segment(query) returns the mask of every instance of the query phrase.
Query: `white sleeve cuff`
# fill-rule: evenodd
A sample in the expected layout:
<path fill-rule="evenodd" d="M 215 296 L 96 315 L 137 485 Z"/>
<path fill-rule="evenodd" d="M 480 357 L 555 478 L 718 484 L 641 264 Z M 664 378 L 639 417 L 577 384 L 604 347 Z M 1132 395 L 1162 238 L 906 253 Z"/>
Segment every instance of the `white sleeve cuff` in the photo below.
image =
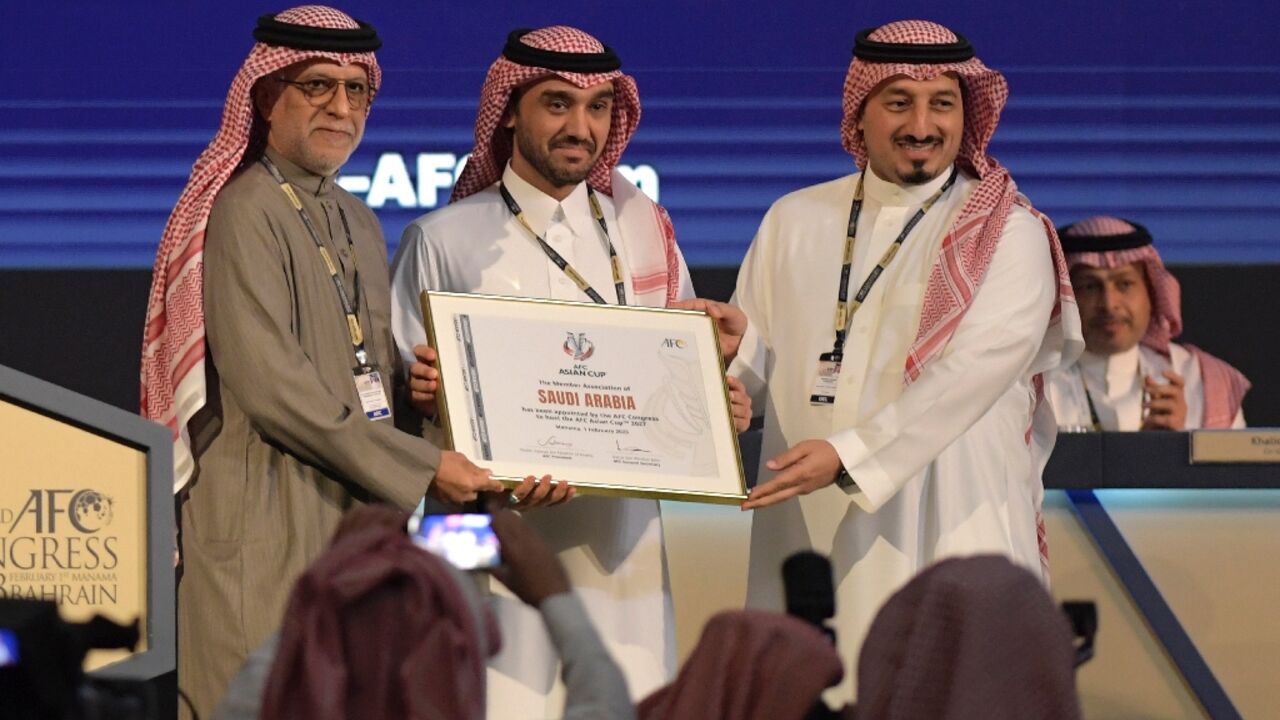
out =
<path fill-rule="evenodd" d="M 753 413 L 757 415 L 763 414 L 763 397 L 761 392 L 764 388 L 766 376 L 767 347 L 761 335 L 757 332 L 753 323 L 749 322 L 740 343 L 737 355 L 727 369 L 727 373 L 742 381 L 755 406 Z"/>
<path fill-rule="evenodd" d="M 866 512 L 871 513 L 876 511 L 895 494 L 897 489 L 855 430 L 851 429 L 835 434 L 826 440 L 835 448 L 845 471 L 854 482 L 841 484 L 841 488 L 859 508 Z"/>

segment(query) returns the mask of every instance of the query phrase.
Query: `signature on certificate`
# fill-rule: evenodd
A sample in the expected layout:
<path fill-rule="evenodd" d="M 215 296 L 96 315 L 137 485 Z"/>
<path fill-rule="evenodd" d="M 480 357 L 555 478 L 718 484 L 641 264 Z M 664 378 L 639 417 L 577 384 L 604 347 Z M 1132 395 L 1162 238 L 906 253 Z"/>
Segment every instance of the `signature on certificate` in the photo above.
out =
<path fill-rule="evenodd" d="M 553 435 L 537 441 L 537 444 L 541 447 L 571 447 L 573 443 L 566 442 L 559 439 Z"/>
<path fill-rule="evenodd" d="M 618 452 L 646 453 L 650 453 L 653 451 L 637 446 L 621 446 L 620 442 L 615 438 L 615 445 Z"/>

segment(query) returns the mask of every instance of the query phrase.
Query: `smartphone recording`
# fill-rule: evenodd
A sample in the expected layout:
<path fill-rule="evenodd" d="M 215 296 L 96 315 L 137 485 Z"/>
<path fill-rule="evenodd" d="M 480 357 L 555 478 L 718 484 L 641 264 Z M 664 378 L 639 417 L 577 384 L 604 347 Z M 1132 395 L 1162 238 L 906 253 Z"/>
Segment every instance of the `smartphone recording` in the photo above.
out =
<path fill-rule="evenodd" d="M 487 514 L 446 514 L 410 518 L 409 532 L 414 542 L 424 549 L 445 559 L 457 568 L 464 570 L 481 570 L 494 567 L 501 563 L 500 543 L 491 526 L 491 516 Z"/>
<path fill-rule="evenodd" d="M 17 635 L 10 629 L 4 628 L 0 628 L 0 667 L 4 667 L 15 666 L 19 664 L 19 643 Z"/>

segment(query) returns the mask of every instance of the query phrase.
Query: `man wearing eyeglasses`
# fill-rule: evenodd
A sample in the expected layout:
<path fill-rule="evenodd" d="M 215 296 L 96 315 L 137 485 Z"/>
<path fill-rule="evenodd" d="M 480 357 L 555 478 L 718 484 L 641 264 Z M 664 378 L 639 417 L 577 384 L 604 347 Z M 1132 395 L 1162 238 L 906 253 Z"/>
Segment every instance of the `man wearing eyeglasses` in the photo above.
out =
<path fill-rule="evenodd" d="M 381 227 L 367 206 L 335 185 L 337 172 L 357 146 L 382 75 L 372 52 L 382 44 L 373 28 L 329 7 L 306 6 L 259 18 L 255 44 L 230 90 L 219 132 L 198 160 L 166 227 L 158 253 L 144 342 L 142 369 L 143 414 L 170 427 L 175 442 L 175 491 L 179 493 L 183 573 L 179 586 L 179 682 L 196 713 L 208 718 L 246 655 L 278 628 L 292 582 L 325 547 L 344 511 L 376 500 L 412 510 L 425 494 L 458 504 L 502 485 L 462 456 L 396 427 L 413 425 L 408 413 L 394 412 L 402 374 L 391 334 L 387 258 Z"/>
<path fill-rule="evenodd" d="M 256 85 L 254 95 L 258 110 L 269 124 L 267 153 L 296 164 L 301 169 L 322 178 L 332 178 L 354 150 L 362 138 L 371 92 L 367 71 L 359 65 L 342 66 L 327 62 L 316 61 L 296 64 L 285 69 L 277 76 Z M 289 87 L 296 88 L 297 92 L 288 91 Z"/>

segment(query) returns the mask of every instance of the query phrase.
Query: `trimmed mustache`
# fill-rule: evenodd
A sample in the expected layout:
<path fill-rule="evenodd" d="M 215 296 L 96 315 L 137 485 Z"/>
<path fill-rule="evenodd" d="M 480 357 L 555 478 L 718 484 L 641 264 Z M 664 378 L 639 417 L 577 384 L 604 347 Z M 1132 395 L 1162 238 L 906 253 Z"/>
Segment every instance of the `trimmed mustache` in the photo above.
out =
<path fill-rule="evenodd" d="M 589 138 L 579 138 L 570 136 L 553 139 L 550 145 L 550 149 L 569 148 L 581 147 L 590 154 L 594 154 L 596 150 L 596 143 Z"/>
<path fill-rule="evenodd" d="M 1128 317 L 1117 315 L 1105 314 L 1107 315 L 1096 315 L 1088 324 L 1092 326 L 1103 326 L 1115 322 L 1132 324 L 1132 320 Z"/>
<path fill-rule="evenodd" d="M 921 138 L 909 135 L 894 136 L 894 142 L 918 146 L 931 145 L 942 145 L 943 139 L 939 136 L 932 135 Z"/>

